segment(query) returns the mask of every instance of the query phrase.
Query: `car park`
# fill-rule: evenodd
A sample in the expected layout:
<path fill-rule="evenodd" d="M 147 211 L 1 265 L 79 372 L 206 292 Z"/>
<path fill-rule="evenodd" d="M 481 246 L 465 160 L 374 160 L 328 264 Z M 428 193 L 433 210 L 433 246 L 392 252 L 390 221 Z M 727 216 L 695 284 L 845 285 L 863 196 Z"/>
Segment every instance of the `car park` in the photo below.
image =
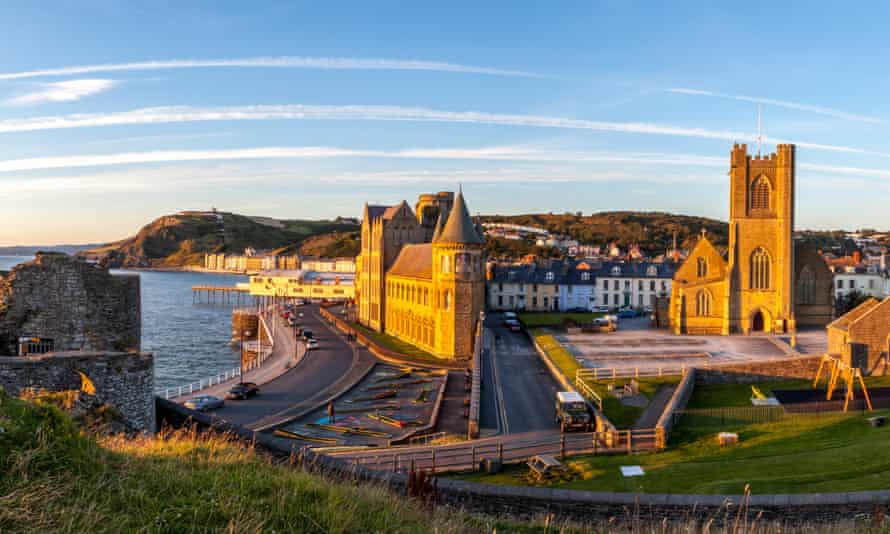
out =
<path fill-rule="evenodd" d="M 242 382 L 237 384 L 236 384 L 230 389 L 225 398 L 231 400 L 246 400 L 251 397 L 255 396 L 259 394 L 259 387 L 254 382 Z"/>
<path fill-rule="evenodd" d="M 224 400 L 212 395 L 199 395 L 187 400 L 183 403 L 186 408 L 199 411 L 206 411 L 223 407 L 224 405 Z"/>

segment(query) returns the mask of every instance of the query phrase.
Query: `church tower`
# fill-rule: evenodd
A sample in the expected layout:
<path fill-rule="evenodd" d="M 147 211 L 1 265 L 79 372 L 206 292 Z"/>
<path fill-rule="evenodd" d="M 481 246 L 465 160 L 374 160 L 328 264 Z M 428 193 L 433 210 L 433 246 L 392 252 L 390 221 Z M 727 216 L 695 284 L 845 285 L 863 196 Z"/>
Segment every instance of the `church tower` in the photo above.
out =
<path fill-rule="evenodd" d="M 792 275 L 794 271 L 794 250 L 792 239 L 794 224 L 795 146 L 779 144 L 776 152 L 765 156 L 747 154 L 747 145 L 734 145 L 731 153 L 729 251 L 728 270 L 729 274 L 726 309 L 730 312 L 724 316 L 723 333 L 744 332 L 768 332 L 781 333 L 794 331 L 794 305 Z"/>
<path fill-rule="evenodd" d="M 472 354 L 474 337 L 480 315 L 484 308 L 484 274 L 483 270 L 484 240 L 477 232 L 460 191 L 456 196 L 448 217 L 441 229 L 437 226 L 432 244 L 432 269 L 433 287 L 436 300 L 436 333 L 435 337 L 436 353 L 445 357 L 468 357 Z"/>

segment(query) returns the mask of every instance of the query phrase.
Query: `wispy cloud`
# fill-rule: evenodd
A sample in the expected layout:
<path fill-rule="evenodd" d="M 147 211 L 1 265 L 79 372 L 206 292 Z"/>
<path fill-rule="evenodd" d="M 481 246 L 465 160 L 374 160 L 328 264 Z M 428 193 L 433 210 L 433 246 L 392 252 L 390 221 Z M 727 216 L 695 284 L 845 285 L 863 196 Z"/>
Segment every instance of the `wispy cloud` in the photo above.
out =
<path fill-rule="evenodd" d="M 79 114 L 6 120 L 0 121 L 0 133 L 91 127 L 206 121 L 276 120 L 359 120 L 458 123 L 568 129 L 637 134 L 659 135 L 750 142 L 756 141 L 756 134 L 725 130 L 715 130 L 639 122 L 613 122 L 535 115 L 503 114 L 475 111 L 447 111 L 413 107 L 352 105 L 338 106 L 310 105 L 257 105 L 253 106 L 204 108 L 187 106 L 146 108 L 128 111 L 98 114 Z M 882 153 L 854 147 L 783 139 L 764 136 L 764 140 L 771 143 L 793 143 L 801 147 L 819 150 L 890 157 L 890 153 Z"/>
<path fill-rule="evenodd" d="M 216 68 L 290 68 L 336 70 L 403 70 L 449 72 L 516 77 L 541 78 L 545 76 L 532 72 L 434 61 L 375 58 L 347 58 L 282 56 L 284 57 L 265 57 L 222 59 L 182 59 L 72 66 L 18 72 L 0 73 L 0 80 L 9 80 L 53 76 L 64 76 L 110 72 L 166 70 L 171 69 Z"/>
<path fill-rule="evenodd" d="M 457 160 L 596 163 L 691 165 L 717 166 L 727 164 L 718 158 L 647 153 L 593 153 L 543 150 L 535 148 L 510 146 L 494 147 L 442 149 L 436 148 L 417 148 L 391 151 L 309 146 L 305 147 L 268 147 L 233 149 L 131 152 L 111 154 L 59 156 L 19 159 L 0 161 L 0 172 L 9 172 L 122 165 L 222 160 L 278 159 L 380 158 L 401 159 Z"/>
<path fill-rule="evenodd" d="M 8 105 L 30 105 L 48 102 L 63 102 L 76 101 L 86 97 L 110 90 L 120 82 L 109 79 L 77 79 L 58 82 L 40 84 L 36 90 L 27 93 L 7 100 Z"/>
<path fill-rule="evenodd" d="M 846 120 L 876 124 L 887 124 L 887 120 L 881 118 L 851 113 L 831 108 L 801 103 L 768 98 L 729 94 L 705 90 L 686 88 L 669 88 L 664 91 L 671 93 L 727 99 L 774 106 L 817 114 Z"/>

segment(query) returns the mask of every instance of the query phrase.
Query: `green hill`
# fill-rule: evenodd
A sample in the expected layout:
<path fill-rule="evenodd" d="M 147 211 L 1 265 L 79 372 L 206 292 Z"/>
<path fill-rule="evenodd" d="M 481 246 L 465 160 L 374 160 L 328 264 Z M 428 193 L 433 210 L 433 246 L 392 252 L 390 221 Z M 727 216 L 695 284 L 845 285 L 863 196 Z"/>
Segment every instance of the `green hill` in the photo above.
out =
<path fill-rule="evenodd" d="M 552 233 L 567 235 L 583 244 L 604 246 L 614 241 L 625 251 L 630 244 L 639 244 L 642 250 L 649 255 L 661 254 L 671 247 L 675 231 L 680 248 L 691 248 L 702 229 L 707 230 L 709 238 L 718 246 L 726 246 L 728 241 L 728 226 L 726 222 L 703 217 L 657 212 L 616 211 L 595 213 L 588 215 L 571 214 L 530 214 L 503 216 L 497 215 L 482 217 L 483 222 L 502 222 L 542 228 Z M 519 248 L 519 254 L 535 252 L 533 245 L 516 242 L 508 243 L 504 240 L 496 240 L 499 244 L 493 248 L 496 254 L 508 253 L 515 248 Z"/>
<path fill-rule="evenodd" d="M 352 223 L 334 221 L 282 220 L 263 217 L 251 217 L 230 213 L 183 212 L 178 214 L 160 217 L 142 228 L 136 235 L 123 240 L 84 251 L 80 254 L 97 260 L 110 267 L 176 267 L 201 264 L 205 253 L 240 253 L 248 246 L 258 250 L 293 249 L 310 237 L 325 233 L 355 231 L 358 227 Z"/>

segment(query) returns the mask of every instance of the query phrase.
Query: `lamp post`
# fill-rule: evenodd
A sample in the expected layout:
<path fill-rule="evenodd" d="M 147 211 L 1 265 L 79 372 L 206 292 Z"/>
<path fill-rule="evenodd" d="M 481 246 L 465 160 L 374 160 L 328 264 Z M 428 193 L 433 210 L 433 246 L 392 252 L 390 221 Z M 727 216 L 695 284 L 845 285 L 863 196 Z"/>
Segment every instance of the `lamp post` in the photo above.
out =
<path fill-rule="evenodd" d="M 240 333 L 241 334 L 240 339 L 240 371 L 239 375 L 240 383 L 243 384 L 244 382 L 244 375 L 245 371 L 244 366 L 244 340 L 245 336 L 249 337 L 252 333 L 249 331 L 241 330 Z"/>

